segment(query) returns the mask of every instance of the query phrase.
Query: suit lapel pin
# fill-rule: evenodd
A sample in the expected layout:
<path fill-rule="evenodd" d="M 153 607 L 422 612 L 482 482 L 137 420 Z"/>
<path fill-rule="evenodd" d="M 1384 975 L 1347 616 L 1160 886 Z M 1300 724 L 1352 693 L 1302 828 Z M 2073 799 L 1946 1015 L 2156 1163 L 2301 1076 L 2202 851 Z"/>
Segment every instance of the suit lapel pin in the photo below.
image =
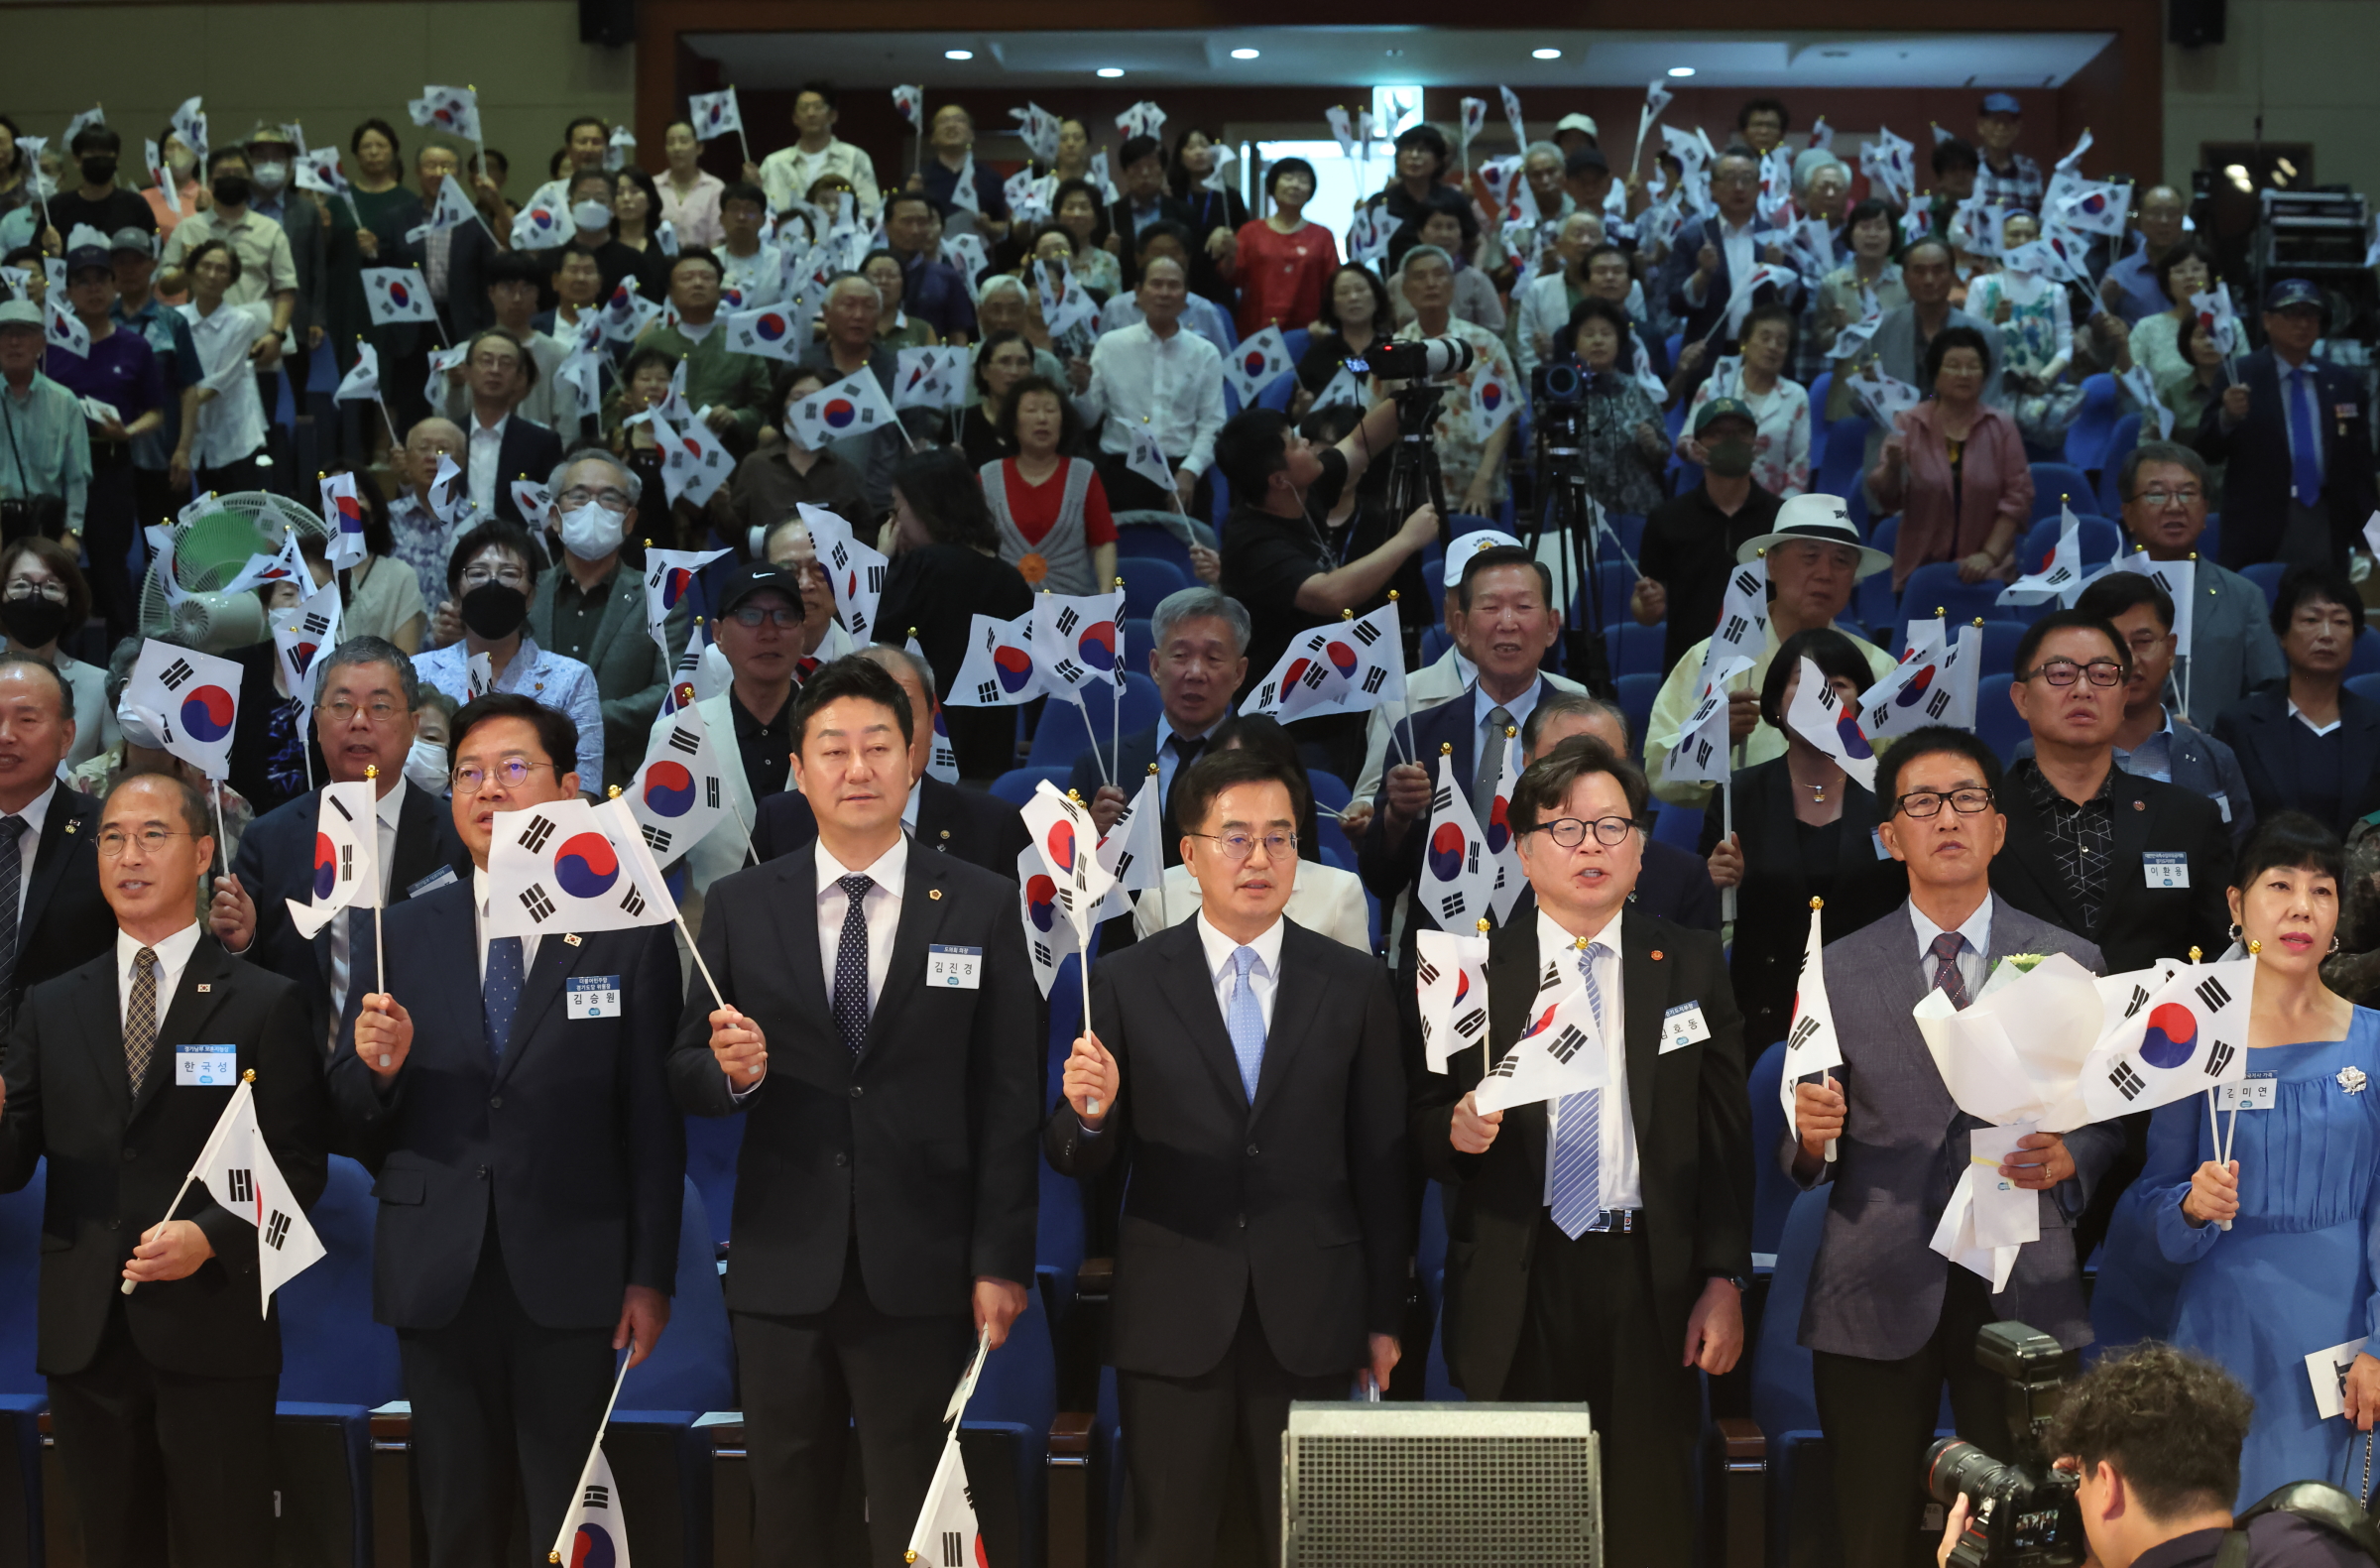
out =
<path fill-rule="evenodd" d="M 198 983 L 195 988 L 196 993 L 201 995 L 210 994 L 212 986 L 208 983 Z"/>
<path fill-rule="evenodd" d="M 929 901 L 939 902 L 943 896 L 941 890 L 937 889 L 929 890 Z"/>
<path fill-rule="evenodd" d="M 1662 961 L 1664 955 L 1662 950 L 1658 949 L 1653 949 L 1650 953 L 1650 959 L 1655 962 Z"/>
<path fill-rule="evenodd" d="M 939 838 L 946 842 L 950 837 L 950 830 L 944 829 L 939 831 Z"/>
<path fill-rule="evenodd" d="M 564 935 L 564 944 L 573 947 L 577 947 L 583 944 L 580 936 L 574 933 Z"/>
<path fill-rule="evenodd" d="M 76 832 L 78 825 L 76 821 L 69 820 L 64 825 L 63 831 L 70 834 Z"/>
<path fill-rule="evenodd" d="M 2145 811 L 2146 807 L 2145 800 L 2136 798 L 2132 803 L 2133 807 L 2136 811 Z"/>

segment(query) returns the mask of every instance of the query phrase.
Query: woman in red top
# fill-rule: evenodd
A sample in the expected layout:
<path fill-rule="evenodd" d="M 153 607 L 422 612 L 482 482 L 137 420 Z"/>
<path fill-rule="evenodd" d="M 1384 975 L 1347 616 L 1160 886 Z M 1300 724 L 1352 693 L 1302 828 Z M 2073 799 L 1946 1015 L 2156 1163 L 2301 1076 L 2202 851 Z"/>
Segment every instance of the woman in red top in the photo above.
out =
<path fill-rule="evenodd" d="M 1032 588 L 1075 596 L 1104 591 L 1115 583 L 1117 532 L 1099 476 L 1089 458 L 1065 455 L 1080 446 L 1080 425 L 1071 402 L 1056 384 L 1036 374 L 1013 384 L 1001 415 L 1000 431 L 1012 445 L 1016 455 L 983 464 L 979 472 L 989 510 L 1000 537 L 1000 552 Z"/>
<path fill-rule="evenodd" d="M 1237 326 L 1243 338 L 1277 323 L 1285 332 L 1309 327 L 1320 315 L 1325 281 L 1340 264 L 1332 231 L 1303 219 L 1302 210 L 1315 191 L 1318 181 L 1310 163 L 1290 157 L 1268 167 L 1265 187 L 1273 208 L 1265 217 L 1245 223 L 1237 233 L 1237 252 L 1227 273 L 1240 287 Z"/>

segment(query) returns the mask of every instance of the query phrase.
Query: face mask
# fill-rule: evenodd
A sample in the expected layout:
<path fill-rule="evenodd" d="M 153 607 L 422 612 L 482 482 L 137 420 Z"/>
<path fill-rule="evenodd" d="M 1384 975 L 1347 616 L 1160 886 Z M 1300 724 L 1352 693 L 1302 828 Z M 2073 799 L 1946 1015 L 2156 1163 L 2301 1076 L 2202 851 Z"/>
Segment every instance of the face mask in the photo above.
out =
<path fill-rule="evenodd" d="M 289 177 L 289 166 L 279 163 L 266 163 L 255 166 L 252 172 L 252 179 L 257 188 L 269 192 L 278 191 L 283 187 Z"/>
<path fill-rule="evenodd" d="M 1706 471 L 1719 476 L 1730 478 L 1743 477 L 1749 473 L 1753 458 L 1753 441 L 1742 438 L 1727 438 L 1704 443 Z"/>
<path fill-rule="evenodd" d="M 102 156 L 92 156 L 81 159 L 79 166 L 85 183 L 91 185 L 104 185 L 112 183 L 118 167 L 117 158 Z"/>
<path fill-rule="evenodd" d="M 579 559 L 591 561 L 600 559 L 618 550 L 624 536 L 624 518 L 594 501 L 561 516 L 560 535 L 563 547 Z"/>
<path fill-rule="evenodd" d="M 66 605 L 35 593 L 26 597 L 0 600 L 0 628 L 23 649 L 37 649 L 53 644 L 66 627 L 69 611 Z"/>
<path fill-rule="evenodd" d="M 592 231 L 608 228 L 613 216 L 611 208 L 599 201 L 584 201 L 576 204 L 571 208 L 572 219 L 579 229 Z"/>
<path fill-rule="evenodd" d="M 404 776 L 416 786 L 436 796 L 445 796 L 450 785 L 446 748 L 434 742 L 417 739 L 413 742 L 403 768 Z"/>
<path fill-rule="evenodd" d="M 526 620 L 529 606 L 528 596 L 520 589 L 498 582 L 486 582 L 472 588 L 463 595 L 458 608 L 464 627 L 484 641 L 499 642 L 519 629 Z"/>
<path fill-rule="evenodd" d="M 220 205 L 235 207 L 245 206 L 251 194 L 251 180 L 247 175 L 226 174 L 217 176 L 212 182 L 211 188 L 214 199 Z"/>

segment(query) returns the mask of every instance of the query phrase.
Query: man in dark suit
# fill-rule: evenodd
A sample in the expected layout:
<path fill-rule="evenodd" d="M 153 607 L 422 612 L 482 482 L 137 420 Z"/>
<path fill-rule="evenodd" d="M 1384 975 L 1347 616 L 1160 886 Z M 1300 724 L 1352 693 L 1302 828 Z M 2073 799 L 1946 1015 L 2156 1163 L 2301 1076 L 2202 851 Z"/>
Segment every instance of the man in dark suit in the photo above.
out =
<path fill-rule="evenodd" d="M 486 291 L 488 269 L 501 250 L 484 219 L 473 219 L 448 230 L 405 240 L 404 259 L 419 267 L 433 286 L 433 299 L 443 320 L 448 341 L 463 342 L 493 322 L 493 309 Z M 443 181 L 463 181 L 468 203 L 468 181 L 460 172 L 459 157 L 451 147 L 425 142 L 416 153 L 416 173 L 423 211 L 435 213 Z M 433 284 L 442 274 L 446 285 L 444 294 L 435 294 Z M 379 265 L 402 265 L 394 260 Z"/>
<path fill-rule="evenodd" d="M 385 983 L 362 952 L 329 1081 L 346 1133 L 376 1176 L 375 1318 L 396 1328 L 414 1425 L 414 1461 L 432 1568 L 494 1568 L 503 1558 L 518 1486 L 533 1541 L 554 1538 L 607 1403 L 620 1348 L 642 1361 L 666 1326 L 675 1277 L 684 1163 L 683 1125 L 669 1104 L 663 1066 L 668 1028 L 681 999 L 674 945 L 667 927 L 486 937 L 487 864 L 496 816 L 577 796 L 575 725 L 523 693 L 491 693 L 466 706 L 453 721 L 454 829 L 471 855 L 472 875 L 409 900 L 388 913 Z"/>
<path fill-rule="evenodd" d="M 107 951 L 115 940 L 116 920 L 103 896 L 94 846 L 101 801 L 70 788 L 59 780 L 59 768 L 76 736 L 70 688 L 53 664 L 21 655 L 0 654 L 0 1030 L 10 1026 L 29 988 L 83 965 Z"/>
<path fill-rule="evenodd" d="M 1723 905 L 1705 860 L 1687 849 L 1646 838 L 1642 848 L 1642 865 L 1630 903 L 1635 910 L 1697 929 L 1720 931 Z M 1573 735 L 1590 735 L 1618 756 L 1629 755 L 1627 714 L 1616 704 L 1596 696 L 1558 691 L 1548 691 L 1533 708 L 1521 729 L 1524 769 Z M 1507 924 L 1535 908 L 1533 889 L 1522 892 Z"/>
<path fill-rule="evenodd" d="M 383 908 L 467 875 L 471 867 L 444 800 L 430 796 L 404 777 L 404 765 L 416 731 L 420 686 L 408 656 L 379 638 L 356 638 L 340 645 L 317 665 L 318 695 L 313 717 L 330 783 L 357 783 L 375 767 Z M 287 900 L 310 901 L 314 876 L 320 789 L 298 796 L 255 820 L 242 836 L 231 874 L 217 880 L 208 917 L 213 933 L 229 952 L 295 981 L 308 1008 L 310 1036 L 327 1057 L 335 1047 L 356 951 L 370 949 L 377 914 L 358 908 L 337 913 L 308 941 L 289 918 Z"/>
<path fill-rule="evenodd" d="M 2324 304 L 2321 289 L 2305 279 L 2283 278 L 2269 286 L 2262 320 L 2268 344 L 2239 362 L 2235 380 L 2205 411 L 2196 434 L 2197 450 L 2210 462 L 2225 463 L 2220 561 L 2232 569 L 2275 558 L 2292 564 L 2329 563 L 2343 567 L 2366 520 L 2380 503 L 2375 486 L 2372 422 L 2362 377 L 2312 353 L 2322 332 Z"/>
<path fill-rule="evenodd" d="M 290 981 L 228 957 L 196 921 L 197 889 L 215 850 L 205 798 L 176 778 L 142 774 L 107 797 L 95 837 L 102 890 L 119 927 L 109 951 L 27 993 L 7 1056 L 0 1134 L 0 1191 L 20 1191 L 47 1157 L 37 1368 L 49 1379 L 51 1417 L 87 1563 L 96 1568 L 140 1568 L 165 1561 L 235 1568 L 272 1560 L 274 1527 L 272 1442 L 281 1352 L 278 1316 L 259 1311 L 258 1229 L 251 1218 L 223 1208 L 203 1181 L 182 1188 L 244 1072 L 253 1075 L 257 1124 L 293 1199 L 309 1206 L 324 1186 L 326 1114 L 318 1049 L 306 1034 L 303 1004 Z M 195 1069 L 217 1066 L 225 1049 L 236 1058 L 206 1086 Z"/>
<path fill-rule="evenodd" d="M 2326 564 L 2289 570 L 2278 587 L 2269 618 L 2279 638 L 2288 675 L 2280 684 L 2248 695 L 2222 712 L 2212 728 L 2235 756 L 2256 815 L 2261 818 L 2283 810 L 2304 810 L 2345 840 L 2358 819 L 2380 809 L 2380 704 L 2345 687 L 2355 642 L 2365 633 L 2367 613 L 2356 584 L 2343 569 Z"/>
<path fill-rule="evenodd" d="M 1151 615 L 1148 668 L 1160 696 L 1162 714 L 1150 728 L 1120 737 L 1113 760 L 1117 783 L 1107 784 L 1098 759 L 1088 749 L 1076 757 L 1067 785 L 1090 803 L 1093 820 L 1105 835 L 1137 792 L 1151 763 L 1158 769 L 1160 800 L 1167 802 L 1161 833 L 1167 866 L 1181 864 L 1181 830 L 1170 808 L 1171 789 L 1181 771 L 1203 753 L 1208 738 L 1230 713 L 1234 695 L 1247 678 L 1251 622 L 1248 610 L 1236 599 L 1204 584 L 1178 590 L 1159 602 Z"/>
<path fill-rule="evenodd" d="M 964 788 L 930 777 L 925 770 L 931 754 L 933 717 L 937 709 L 932 669 L 919 658 L 886 643 L 863 649 L 858 656 L 880 664 L 894 676 L 909 699 L 912 721 L 909 765 L 912 782 L 901 822 L 916 847 L 959 858 L 1014 883 L 1020 854 L 1032 841 L 1016 807 L 983 790 Z M 807 847 L 817 838 L 817 823 L 806 795 L 789 788 L 763 799 L 752 837 L 756 858 L 763 863 Z"/>
<path fill-rule="evenodd" d="M 484 327 L 470 339 L 462 368 L 471 397 L 472 414 L 464 423 L 466 445 L 465 478 L 469 493 L 481 514 L 540 531 L 548 520 L 524 518 L 512 491 L 512 482 L 525 477 L 543 484 L 564 456 L 558 435 L 514 412 L 539 374 L 527 344 L 503 327 Z"/>
<path fill-rule="evenodd" d="M 1975 1365 L 1975 1333 L 1991 1322 L 2020 1321 L 2077 1350 L 2093 1339 L 2071 1227 L 2125 1141 L 2114 1124 L 2025 1136 L 1997 1173 L 2038 1195 L 2040 1239 L 2022 1246 L 2004 1290 L 1934 1250 L 1930 1242 L 1969 1158 L 1971 1131 L 1986 1125 L 1955 1105 L 1910 1012 L 1937 987 L 1962 1009 L 1980 993 L 1993 965 L 2012 954 L 2064 952 L 2094 973 L 2104 969 L 2097 947 L 1991 896 L 1990 867 L 2006 842 L 2007 820 L 1996 805 L 2002 771 L 1990 749 L 1967 731 L 1929 727 L 1904 736 L 1879 758 L 1876 795 L 1888 813 L 1877 832 L 1908 871 L 1909 899 L 1900 909 L 1825 947 L 1827 989 L 1845 1066 L 1795 1088 L 1794 1123 L 1771 1152 L 1799 1187 L 1833 1184 L 1798 1340 L 1814 1352 L 1818 1415 L 1834 1451 L 1837 1504 L 1847 1568 L 1899 1568 L 1908 1562 L 1924 1497 L 1919 1474 L 1947 1381 L 1960 1436 L 2010 1460 L 2002 1380 Z"/>
<path fill-rule="evenodd" d="M 1518 780 L 1509 815 L 1539 909 L 1490 936 L 1488 1036 L 1435 1073 L 1412 1061 L 1412 1139 L 1424 1169 L 1451 1193 L 1442 1344 L 1451 1378 L 1473 1400 L 1587 1401 L 1605 1438 L 1605 1560 L 1614 1563 L 1687 1563 L 1696 1528 L 1690 1469 L 1699 1406 L 1695 1370 L 1724 1375 L 1742 1349 L 1739 1291 L 1748 1274 L 1751 1184 L 1741 1028 L 1719 939 L 1627 907 L 1640 869 L 1645 782 L 1636 767 L 1590 736 L 1559 744 Z M 1543 972 L 1577 971 L 1607 1070 L 1607 1086 L 1482 1115 L 1471 1089 L 1527 1029 Z"/>
<path fill-rule="evenodd" d="M 555 484 L 550 516 L 529 520 L 534 532 L 552 528 L 563 545 L 557 570 L 541 573 L 532 592 L 528 625 L 539 648 L 583 662 L 595 674 L 605 733 L 605 785 L 627 785 L 640 768 L 666 689 L 674 654 L 666 656 L 649 631 L 643 572 L 623 564 L 621 550 L 645 501 L 639 481 L 619 459 L 599 450 L 587 450 L 571 461 Z M 664 620 L 664 639 L 673 650 L 687 643 L 690 606 L 683 598 Z M 553 472 L 534 469 L 531 476 L 542 485 Z M 665 518 L 667 497 L 649 498 Z"/>
<path fill-rule="evenodd" d="M 1252 752 L 1229 750 L 1202 757 L 1178 784 L 1185 863 L 1200 885 L 1202 913 L 1101 962 L 1093 975 L 1090 1032 L 1076 1039 L 1042 1145 L 1058 1172 L 1088 1178 L 1123 1160 L 1130 1165 L 1118 1244 L 1112 1353 L 1128 1445 L 1123 1562 L 1130 1568 L 1201 1568 L 1212 1559 L 1234 1447 L 1246 1452 L 1266 1563 L 1280 1560 L 1280 1444 L 1292 1399 L 1343 1399 L 1360 1369 L 1384 1388 L 1397 1362 L 1410 1238 L 1403 1097 L 1394 998 L 1376 961 L 1284 919 L 1305 782 Z"/>
<path fill-rule="evenodd" d="M 1128 138 L 1119 148 L 1115 173 L 1120 199 L 1110 205 L 1107 214 L 1110 231 L 1119 241 L 1123 291 L 1130 292 L 1138 286 L 1139 231 L 1159 222 L 1178 224 L 1186 237 L 1191 231 L 1193 218 L 1186 203 L 1167 192 L 1163 148 L 1154 136 L 1138 135 Z"/>
<path fill-rule="evenodd" d="M 1717 212 L 1685 224 L 1677 236 L 1657 286 L 1667 295 L 1673 315 L 1680 321 L 1685 345 L 1704 344 L 1703 373 L 1721 352 L 1732 351 L 1732 342 L 1724 325 L 1737 281 L 1767 259 L 1768 246 L 1786 237 L 1757 217 L 1760 172 L 1758 155 L 1738 144 L 1727 147 L 1712 165 L 1711 193 Z"/>
<path fill-rule="evenodd" d="M 1015 885 L 949 855 L 915 853 L 899 821 L 909 784 L 912 705 L 882 664 L 848 656 L 814 671 L 795 699 L 793 783 L 812 802 L 819 831 L 811 849 L 724 877 L 711 885 L 698 949 L 725 1002 L 700 989 L 688 998 L 668 1069 L 678 1106 L 692 1115 L 747 1116 L 727 1297 L 739 1359 L 755 1506 L 756 1563 L 808 1563 L 831 1530 L 847 1434 L 856 1417 L 876 1564 L 899 1563 L 940 1455 L 943 1407 L 978 1333 L 1003 1344 L 1032 1277 L 1037 1192 L 1033 1142 L 1039 1121 L 1039 998 L 1032 984 Z"/>
<path fill-rule="evenodd" d="M 1999 804 L 2009 823 L 2008 848 L 1991 865 L 1992 890 L 2013 906 L 2097 945 L 2115 972 L 2145 967 L 2159 957 L 2182 957 L 2194 945 L 2210 955 L 2223 949 L 2229 919 L 2224 894 L 2231 862 L 2230 840 L 2213 802 L 2184 787 L 2124 773 L 2113 766 L 2112 741 L 2122 719 L 2129 648 L 2105 621 L 2067 609 L 2036 620 L 2017 647 L 2011 699 L 2031 729 L 2035 755 L 2009 769 Z"/>

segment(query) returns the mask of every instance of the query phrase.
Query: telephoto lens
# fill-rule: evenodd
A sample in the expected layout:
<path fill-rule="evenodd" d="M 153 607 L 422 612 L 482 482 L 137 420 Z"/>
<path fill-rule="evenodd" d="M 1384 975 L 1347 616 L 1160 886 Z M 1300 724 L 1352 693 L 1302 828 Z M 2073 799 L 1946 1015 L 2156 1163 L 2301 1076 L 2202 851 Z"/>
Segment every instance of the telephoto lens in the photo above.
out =
<path fill-rule="evenodd" d="M 1365 369 L 1370 374 L 1392 381 L 1422 381 L 1459 374 L 1470 367 L 1478 357 L 1471 343 L 1461 338 L 1447 337 L 1379 343 L 1366 350 L 1364 357 Z"/>
<path fill-rule="evenodd" d="M 2038 1472 L 1996 1460 L 1970 1443 L 1954 1437 L 1938 1440 L 1926 1453 L 1925 1472 L 1929 1494 L 1947 1507 L 1963 1494 L 1968 1500 L 1969 1521 L 1947 1562 L 1958 1568 L 2072 1568 L 2084 1562 L 2087 1552 L 2077 1492 L 2079 1478 L 2067 1471 Z"/>

